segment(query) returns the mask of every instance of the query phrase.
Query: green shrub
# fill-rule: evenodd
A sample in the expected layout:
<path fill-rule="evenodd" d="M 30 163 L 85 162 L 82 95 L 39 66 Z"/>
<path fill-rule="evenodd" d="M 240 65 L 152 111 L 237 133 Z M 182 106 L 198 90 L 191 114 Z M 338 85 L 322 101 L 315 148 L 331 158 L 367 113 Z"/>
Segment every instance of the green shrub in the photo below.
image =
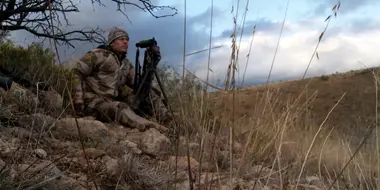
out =
<path fill-rule="evenodd" d="M 66 87 L 70 90 L 72 85 L 70 81 L 71 81 L 72 73 L 67 69 L 55 64 L 55 54 L 48 49 L 44 49 L 40 44 L 34 43 L 25 48 L 21 46 L 16 46 L 11 41 L 6 42 L 0 43 L 0 68 L 4 69 L 12 74 L 12 76 L 16 76 L 25 79 L 29 81 L 33 84 L 42 84 L 38 86 L 40 87 L 49 86 L 55 90 L 65 98 L 67 96 L 66 91 Z"/>
<path fill-rule="evenodd" d="M 323 81 L 328 81 L 329 80 L 329 76 L 323 75 L 319 78 Z"/>

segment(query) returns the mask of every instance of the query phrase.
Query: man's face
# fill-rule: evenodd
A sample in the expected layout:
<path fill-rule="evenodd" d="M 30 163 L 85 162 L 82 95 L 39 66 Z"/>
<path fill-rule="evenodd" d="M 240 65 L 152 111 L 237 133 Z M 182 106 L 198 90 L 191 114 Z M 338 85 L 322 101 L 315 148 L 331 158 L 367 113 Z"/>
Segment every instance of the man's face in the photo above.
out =
<path fill-rule="evenodd" d="M 119 38 L 118 38 L 112 42 L 112 47 L 114 51 L 121 53 L 127 53 L 128 47 L 128 43 L 129 41 L 127 37 L 121 37 Z"/>

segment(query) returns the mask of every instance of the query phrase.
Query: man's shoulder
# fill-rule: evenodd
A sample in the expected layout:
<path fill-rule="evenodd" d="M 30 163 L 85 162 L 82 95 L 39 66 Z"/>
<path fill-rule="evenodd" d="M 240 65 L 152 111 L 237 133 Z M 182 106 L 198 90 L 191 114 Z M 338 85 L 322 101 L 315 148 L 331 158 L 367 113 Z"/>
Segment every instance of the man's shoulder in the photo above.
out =
<path fill-rule="evenodd" d="M 101 56 L 106 57 L 110 56 L 112 52 L 106 49 L 100 48 L 95 48 L 87 52 L 89 53 L 97 55 L 97 56 Z"/>
<path fill-rule="evenodd" d="M 84 54 L 83 59 L 87 59 L 86 60 L 90 59 L 96 62 L 101 62 L 107 59 L 111 54 L 111 52 L 109 50 L 100 48 L 94 48 L 85 53 L 85 56 Z"/>

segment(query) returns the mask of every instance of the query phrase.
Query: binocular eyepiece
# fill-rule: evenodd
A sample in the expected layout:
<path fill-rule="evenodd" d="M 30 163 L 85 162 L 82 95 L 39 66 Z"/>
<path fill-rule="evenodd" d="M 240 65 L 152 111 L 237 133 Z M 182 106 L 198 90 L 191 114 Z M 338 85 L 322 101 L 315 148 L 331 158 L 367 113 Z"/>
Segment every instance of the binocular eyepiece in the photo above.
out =
<path fill-rule="evenodd" d="M 157 42 L 154 37 L 151 39 L 145 40 L 139 41 L 141 42 L 136 43 L 136 47 L 139 48 L 147 48 L 152 47 L 158 44 L 157 43 Z"/>

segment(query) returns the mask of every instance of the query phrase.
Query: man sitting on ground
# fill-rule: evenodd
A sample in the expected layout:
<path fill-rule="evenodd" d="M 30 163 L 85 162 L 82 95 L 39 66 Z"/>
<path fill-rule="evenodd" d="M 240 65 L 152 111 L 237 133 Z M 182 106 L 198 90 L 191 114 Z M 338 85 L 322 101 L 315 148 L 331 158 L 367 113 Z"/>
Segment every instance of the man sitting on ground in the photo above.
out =
<path fill-rule="evenodd" d="M 132 63 L 128 60 L 126 56 L 128 48 L 129 36 L 127 32 L 121 29 L 115 27 L 109 32 L 107 44 L 99 47 L 86 53 L 78 62 L 76 66 L 73 70 L 75 74 L 75 82 L 73 102 L 77 111 L 84 113 L 86 115 L 92 115 L 100 120 L 115 121 L 125 126 L 142 130 L 152 127 L 155 128 L 162 128 L 159 124 L 152 122 L 137 114 L 133 110 L 133 101 L 136 97 L 131 93 L 134 85 L 135 73 Z M 150 101 L 153 102 L 152 108 L 156 115 L 160 115 L 159 119 L 168 117 L 167 111 L 162 102 L 162 99 L 152 90 L 150 96 Z M 157 55 L 161 52 L 156 51 Z"/>

